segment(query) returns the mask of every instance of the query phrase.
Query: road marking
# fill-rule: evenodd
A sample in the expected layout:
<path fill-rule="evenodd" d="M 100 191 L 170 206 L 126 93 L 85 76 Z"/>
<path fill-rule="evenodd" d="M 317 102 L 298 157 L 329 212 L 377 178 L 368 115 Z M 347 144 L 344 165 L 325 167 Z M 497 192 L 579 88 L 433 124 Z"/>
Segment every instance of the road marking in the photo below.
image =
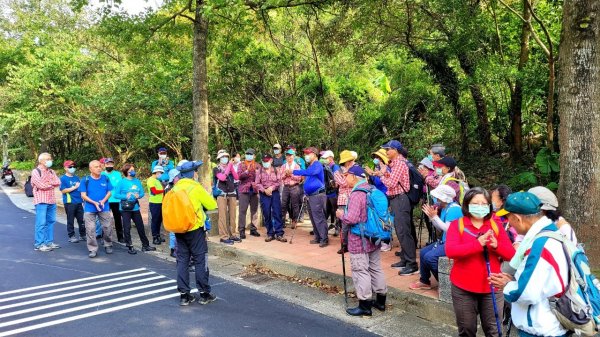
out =
<path fill-rule="evenodd" d="M 124 276 L 122 277 L 105 280 L 88 283 L 62 288 L 55 289 L 34 293 L 23 295 L 16 296 L 2 299 L 0 299 L 0 302 L 6 302 L 24 298 L 32 297 L 47 294 L 53 293 L 79 288 L 85 287 L 117 281 L 127 279 L 155 274 L 157 274 L 153 272 L 146 272 L 146 273 Z"/>
<path fill-rule="evenodd" d="M 0 337 L 9 336 L 24 332 L 30 331 L 43 328 L 68 322 L 103 314 L 121 310 L 141 305 L 159 301 L 179 296 L 179 293 L 174 293 L 145 300 L 130 303 L 114 307 L 99 310 L 87 313 L 47 322 L 25 327 L 4 332 L 0 332 Z M 191 293 L 197 292 L 197 289 L 193 289 Z"/>
<path fill-rule="evenodd" d="M 98 291 L 114 288 L 120 287 L 133 284 L 141 283 L 158 279 L 167 278 L 162 275 L 158 275 L 158 276 L 137 280 L 101 287 L 63 294 L 55 296 L 47 297 L 42 298 L 25 302 L 21 302 L 3 306 L 0 306 L 0 310 L 3 310 L 16 307 L 43 302 L 50 301 L 56 299 L 75 296 Z"/>
<path fill-rule="evenodd" d="M 167 291 L 176 290 L 177 286 L 168 287 L 159 289 L 117 298 L 109 300 L 79 306 L 61 310 L 33 316 L 26 317 L 21 319 L 5 322 L 0 323 L 0 327 L 4 327 L 19 324 L 53 316 L 60 315 L 73 312 L 105 305 L 145 296 L 163 292 Z M 174 295 L 179 295 L 179 293 L 174 293 Z"/>
<path fill-rule="evenodd" d="M 0 292 L 0 296 L 22 292 L 39 289 L 62 285 L 74 283 L 107 277 L 114 276 L 146 270 L 146 268 L 138 268 L 140 269 L 135 269 L 124 271 L 112 273 L 83 278 L 66 281 L 43 285 L 25 288 L 9 291 L 4 292 Z"/>
<path fill-rule="evenodd" d="M 175 280 L 168 280 L 160 282 L 148 284 L 131 288 L 128 288 L 110 292 L 97 294 L 92 296 L 85 297 L 61 302 L 58 302 L 46 305 L 30 308 L 16 311 L 3 314 L 0 314 L 0 318 L 4 318 L 8 317 L 41 310 L 62 306 L 79 302 L 87 301 L 92 299 L 101 298 L 123 293 L 130 292 L 142 289 L 154 287 L 171 283 L 176 282 Z"/>

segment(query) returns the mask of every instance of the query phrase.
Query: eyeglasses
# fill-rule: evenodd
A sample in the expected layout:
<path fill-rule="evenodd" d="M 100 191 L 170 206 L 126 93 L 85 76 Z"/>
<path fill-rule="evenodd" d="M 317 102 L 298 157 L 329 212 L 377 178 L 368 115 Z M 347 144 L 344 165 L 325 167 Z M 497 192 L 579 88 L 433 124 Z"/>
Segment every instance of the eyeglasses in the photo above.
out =
<path fill-rule="evenodd" d="M 75 168 L 75 166 L 68 166 L 68 168 Z"/>

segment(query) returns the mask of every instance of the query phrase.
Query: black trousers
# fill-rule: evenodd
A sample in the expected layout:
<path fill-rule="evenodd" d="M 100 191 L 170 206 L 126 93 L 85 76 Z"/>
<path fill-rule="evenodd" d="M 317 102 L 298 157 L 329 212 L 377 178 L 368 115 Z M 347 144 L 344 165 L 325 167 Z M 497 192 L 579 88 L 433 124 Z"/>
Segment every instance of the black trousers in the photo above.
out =
<path fill-rule="evenodd" d="M 123 224 L 124 238 L 126 242 L 127 246 L 132 246 L 131 233 L 130 234 L 131 226 L 131 221 L 133 220 L 136 226 L 136 229 L 140 238 L 143 247 L 149 246 L 149 241 L 145 233 L 143 221 L 140 211 L 122 211 Z"/>
<path fill-rule="evenodd" d="M 115 225 L 115 228 L 118 240 L 122 240 L 124 238 L 123 231 L 122 217 L 118 202 L 111 202 L 113 203 L 109 203 L 109 206 L 113 216 Z"/>
<path fill-rule="evenodd" d="M 201 293 L 205 292 L 208 293 L 212 290 L 209 284 L 208 252 L 208 248 L 204 228 L 200 228 L 193 231 L 182 233 L 175 233 L 177 244 L 177 285 L 179 293 L 189 293 L 191 289 L 189 283 L 189 269 L 190 259 L 194 260 L 196 284 L 199 292 Z"/>
<path fill-rule="evenodd" d="M 80 203 L 67 203 L 63 206 L 65 206 L 65 210 L 67 217 L 67 232 L 69 238 L 75 236 L 74 225 L 75 220 L 77 220 L 78 226 L 79 236 L 82 238 L 86 238 L 86 233 L 84 219 L 83 205 Z"/>
<path fill-rule="evenodd" d="M 401 194 L 393 197 L 389 200 L 390 208 L 394 216 L 394 223 L 395 231 L 400 243 L 401 249 L 401 261 L 406 262 L 407 266 L 412 266 L 417 267 L 416 256 L 416 244 L 413 235 L 415 231 L 411 216 L 412 209 L 407 194 Z"/>
<path fill-rule="evenodd" d="M 337 196 L 333 197 L 329 197 L 327 198 L 326 211 L 326 218 L 330 219 L 329 220 L 328 223 L 335 223 L 337 218 L 335 213 L 336 213 L 338 206 L 337 204 L 338 198 Z"/>
<path fill-rule="evenodd" d="M 155 237 L 160 237 L 161 232 L 161 228 L 160 228 L 163 220 L 162 217 L 162 204 L 154 203 L 149 203 L 149 210 L 151 214 L 151 228 L 152 236 Z"/>

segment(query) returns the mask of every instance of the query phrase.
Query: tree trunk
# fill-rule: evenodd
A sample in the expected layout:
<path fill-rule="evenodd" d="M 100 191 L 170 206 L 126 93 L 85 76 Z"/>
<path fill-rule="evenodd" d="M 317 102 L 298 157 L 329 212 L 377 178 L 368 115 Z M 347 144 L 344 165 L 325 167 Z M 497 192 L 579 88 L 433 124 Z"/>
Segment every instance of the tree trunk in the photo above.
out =
<path fill-rule="evenodd" d="M 483 94 L 479 85 L 476 80 L 476 71 L 475 66 L 466 54 L 459 54 L 458 57 L 461 68 L 469 78 L 470 82 L 469 87 L 476 109 L 478 121 L 478 127 L 477 129 L 479 140 L 482 150 L 489 152 L 493 149 L 491 138 L 491 134 L 487 112 L 487 105 Z"/>
<path fill-rule="evenodd" d="M 523 90 L 523 82 L 520 75 L 529 57 L 529 42 L 531 33 L 528 22 L 523 22 L 522 27 L 520 48 L 520 52 L 517 77 L 514 88 L 511 91 L 511 98 L 509 115 L 511 120 L 511 135 L 510 150 L 512 159 L 520 159 L 522 155 L 522 112 Z M 529 11 L 526 2 L 529 0 L 523 0 L 523 18 L 527 21 L 531 21 L 531 12 Z"/>
<path fill-rule="evenodd" d="M 548 59 L 549 74 L 549 78 L 548 82 L 549 86 L 548 88 L 547 109 L 547 147 L 553 152 L 557 151 L 555 146 L 554 133 L 554 101 L 555 93 L 554 95 L 555 87 L 555 62 L 554 57 L 552 54 Z"/>
<path fill-rule="evenodd" d="M 206 164 L 201 167 L 199 176 L 202 184 L 206 187 L 210 186 L 209 139 L 209 118 L 207 79 L 207 60 L 208 20 L 203 16 L 202 11 L 205 0 L 196 0 L 195 17 L 193 37 L 193 108 L 192 156 L 192 160 L 201 160 Z"/>
<path fill-rule="evenodd" d="M 575 228 L 579 241 L 586 243 L 586 251 L 595 266 L 600 265 L 600 246 L 598 242 L 598 226 L 600 222 L 600 22 L 600 3 L 596 0 L 565 0 L 563 10 L 563 22 L 559 52 L 558 97 L 558 110 L 561 121 L 559 131 L 561 169 L 560 174 L 559 203 L 565 217 Z"/>

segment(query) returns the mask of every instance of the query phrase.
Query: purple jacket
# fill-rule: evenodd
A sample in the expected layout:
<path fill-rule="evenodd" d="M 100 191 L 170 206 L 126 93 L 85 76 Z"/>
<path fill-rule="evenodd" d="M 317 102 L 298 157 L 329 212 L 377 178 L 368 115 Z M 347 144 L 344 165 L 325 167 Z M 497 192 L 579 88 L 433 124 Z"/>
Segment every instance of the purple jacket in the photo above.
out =
<path fill-rule="evenodd" d="M 238 172 L 240 183 L 238 189 L 238 193 L 250 193 L 254 182 L 256 177 L 256 171 L 259 167 L 255 161 L 243 161 L 240 165 Z M 253 189 L 252 193 L 257 193 L 257 191 Z"/>

